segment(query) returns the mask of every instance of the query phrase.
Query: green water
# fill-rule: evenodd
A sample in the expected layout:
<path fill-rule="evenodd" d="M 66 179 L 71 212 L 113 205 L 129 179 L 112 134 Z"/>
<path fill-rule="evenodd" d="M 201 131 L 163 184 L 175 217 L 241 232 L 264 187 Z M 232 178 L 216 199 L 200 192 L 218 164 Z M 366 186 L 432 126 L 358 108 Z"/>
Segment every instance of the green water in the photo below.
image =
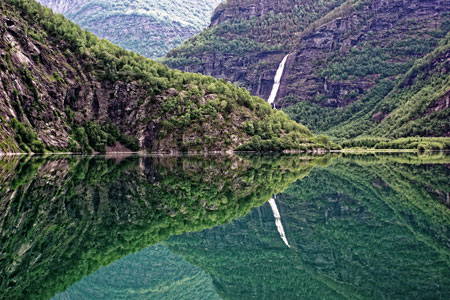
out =
<path fill-rule="evenodd" d="M 316 299 L 450 299 L 450 157 L 441 154 L 430 156 L 412 154 L 299 156 L 125 157 L 92 156 L 0 157 L 0 299 Z"/>

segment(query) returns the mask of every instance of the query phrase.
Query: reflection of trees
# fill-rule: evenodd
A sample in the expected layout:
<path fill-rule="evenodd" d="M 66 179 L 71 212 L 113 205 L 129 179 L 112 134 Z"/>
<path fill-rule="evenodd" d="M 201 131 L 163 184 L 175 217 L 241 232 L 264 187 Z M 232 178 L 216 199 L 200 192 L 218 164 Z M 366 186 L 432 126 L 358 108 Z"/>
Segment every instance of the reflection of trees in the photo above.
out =
<path fill-rule="evenodd" d="M 301 160 L 294 157 L 282 157 L 278 159 L 256 157 L 174 158 L 136 158 L 107 159 L 100 157 L 79 157 L 66 156 L 49 158 L 37 157 L 2 159 L 0 199 L 0 241 L 1 245 L 0 262 L 1 290 L 5 299 L 46 299 L 63 290 L 86 275 L 128 254 L 166 239 L 172 235 L 199 230 L 228 222 L 233 219 L 245 215 L 254 207 L 262 204 L 274 194 L 283 191 L 293 182 L 309 173 L 316 161 Z"/>

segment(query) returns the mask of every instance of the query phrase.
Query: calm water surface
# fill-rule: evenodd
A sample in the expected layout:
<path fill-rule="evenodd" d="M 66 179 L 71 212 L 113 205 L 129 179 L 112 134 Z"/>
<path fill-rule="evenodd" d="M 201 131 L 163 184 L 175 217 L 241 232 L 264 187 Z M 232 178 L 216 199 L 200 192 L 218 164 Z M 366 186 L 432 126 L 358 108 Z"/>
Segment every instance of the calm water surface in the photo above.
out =
<path fill-rule="evenodd" d="M 143 157 L 114 157 L 94 156 L 0 157 L 0 299 L 274 299 L 450 299 L 450 157 L 444 155 L 379 154 L 373 155 L 285 156 Z"/>

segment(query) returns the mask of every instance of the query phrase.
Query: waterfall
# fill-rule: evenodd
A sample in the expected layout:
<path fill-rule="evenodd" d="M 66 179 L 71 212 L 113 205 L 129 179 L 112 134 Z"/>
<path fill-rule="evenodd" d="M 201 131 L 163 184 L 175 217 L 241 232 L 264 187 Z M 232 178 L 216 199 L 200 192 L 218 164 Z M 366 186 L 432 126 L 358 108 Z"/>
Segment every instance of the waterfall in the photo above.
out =
<path fill-rule="evenodd" d="M 274 100 L 275 101 L 280 85 L 281 79 L 281 78 L 284 72 L 285 64 L 289 55 L 289 54 L 285 56 L 281 62 L 277 70 L 276 74 L 274 78 L 274 82 L 271 93 L 267 101 L 270 104 L 275 108 Z"/>
<path fill-rule="evenodd" d="M 287 239 L 285 234 L 283 225 L 281 221 L 281 216 L 278 209 L 277 205 L 274 198 L 269 199 L 269 203 L 272 209 L 275 220 L 275 222 L 276 226 L 281 238 L 286 245 L 286 246 L 290 248 L 290 246 Z"/>
<path fill-rule="evenodd" d="M 267 101 L 274 109 L 275 107 L 274 102 L 278 93 L 282 76 L 284 72 L 285 65 L 289 54 L 284 57 L 279 66 L 277 70 L 274 78 L 274 82 L 271 93 Z M 286 245 L 286 246 L 290 248 L 288 241 L 285 234 L 283 225 L 281 221 L 281 216 L 278 209 L 275 199 L 271 198 L 269 201 L 269 203 L 273 212 L 274 217 L 276 226 L 281 238 Z"/>

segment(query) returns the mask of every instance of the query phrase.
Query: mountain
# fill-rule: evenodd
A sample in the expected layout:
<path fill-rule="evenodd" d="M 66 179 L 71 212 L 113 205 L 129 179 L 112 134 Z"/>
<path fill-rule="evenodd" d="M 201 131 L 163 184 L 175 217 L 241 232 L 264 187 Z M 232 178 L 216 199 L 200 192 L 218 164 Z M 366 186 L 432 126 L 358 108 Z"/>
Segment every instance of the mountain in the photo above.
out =
<path fill-rule="evenodd" d="M 226 79 L 248 88 L 251 93 L 268 99 L 275 73 L 284 56 L 288 55 L 276 103 L 277 107 L 282 107 L 292 118 L 310 127 L 313 132 L 322 132 L 338 138 L 351 138 L 367 135 L 391 137 L 416 136 L 450 136 L 448 94 L 450 90 L 448 64 L 449 51 L 447 34 L 450 30 L 450 1 L 430 0 L 383 1 L 379 0 L 342 1 L 248 1 L 230 0 L 216 8 L 210 28 L 170 52 L 164 62 L 170 66 Z"/>
<path fill-rule="evenodd" d="M 384 136 L 394 138 L 404 136 L 450 136 L 450 76 L 448 76 L 450 68 L 450 33 L 433 52 L 421 60 L 417 60 L 413 66 L 386 97 L 381 101 L 366 115 L 348 123 L 343 122 L 335 130 L 346 131 L 349 125 L 355 128 L 367 128 L 369 135 L 378 136 Z M 364 121 L 368 125 L 362 125 Z"/>
<path fill-rule="evenodd" d="M 198 72 L 203 74 L 225 79 L 245 87 L 254 94 L 267 99 L 271 91 L 275 72 L 284 55 L 290 52 L 297 43 L 298 35 L 309 25 L 319 18 L 325 15 L 344 2 L 343 0 L 327 0 L 323 1 L 303 0 L 283 0 L 279 1 L 263 0 L 231 0 L 218 5 L 212 17 L 210 27 L 200 34 L 183 43 L 180 47 L 171 51 L 163 61 L 167 65 L 187 71 Z"/>
<path fill-rule="evenodd" d="M 32 0 L 8 0 L 1 2 L 0 27 L 0 98 L 5 101 L 0 101 L 0 149 L 4 152 L 36 152 L 51 151 L 98 152 L 139 150 L 158 152 L 194 152 L 240 150 L 279 150 L 290 149 L 305 150 L 334 147 L 325 139 L 315 139 L 307 128 L 294 122 L 283 112 L 271 109 L 270 105 L 260 98 L 253 96 L 245 89 L 235 87 L 231 83 L 198 74 L 186 73 L 174 70 L 132 52 L 127 51 L 97 37 Z"/>
<path fill-rule="evenodd" d="M 213 10 L 222 1 L 218 0 L 165 0 L 161 1 L 143 0 L 118 0 L 37 0 L 42 4 L 63 15 L 101 38 L 104 38 L 124 48 L 141 54 L 150 58 L 158 58 L 163 56 L 171 49 L 179 45 L 185 40 L 202 31 L 208 24 Z"/>

